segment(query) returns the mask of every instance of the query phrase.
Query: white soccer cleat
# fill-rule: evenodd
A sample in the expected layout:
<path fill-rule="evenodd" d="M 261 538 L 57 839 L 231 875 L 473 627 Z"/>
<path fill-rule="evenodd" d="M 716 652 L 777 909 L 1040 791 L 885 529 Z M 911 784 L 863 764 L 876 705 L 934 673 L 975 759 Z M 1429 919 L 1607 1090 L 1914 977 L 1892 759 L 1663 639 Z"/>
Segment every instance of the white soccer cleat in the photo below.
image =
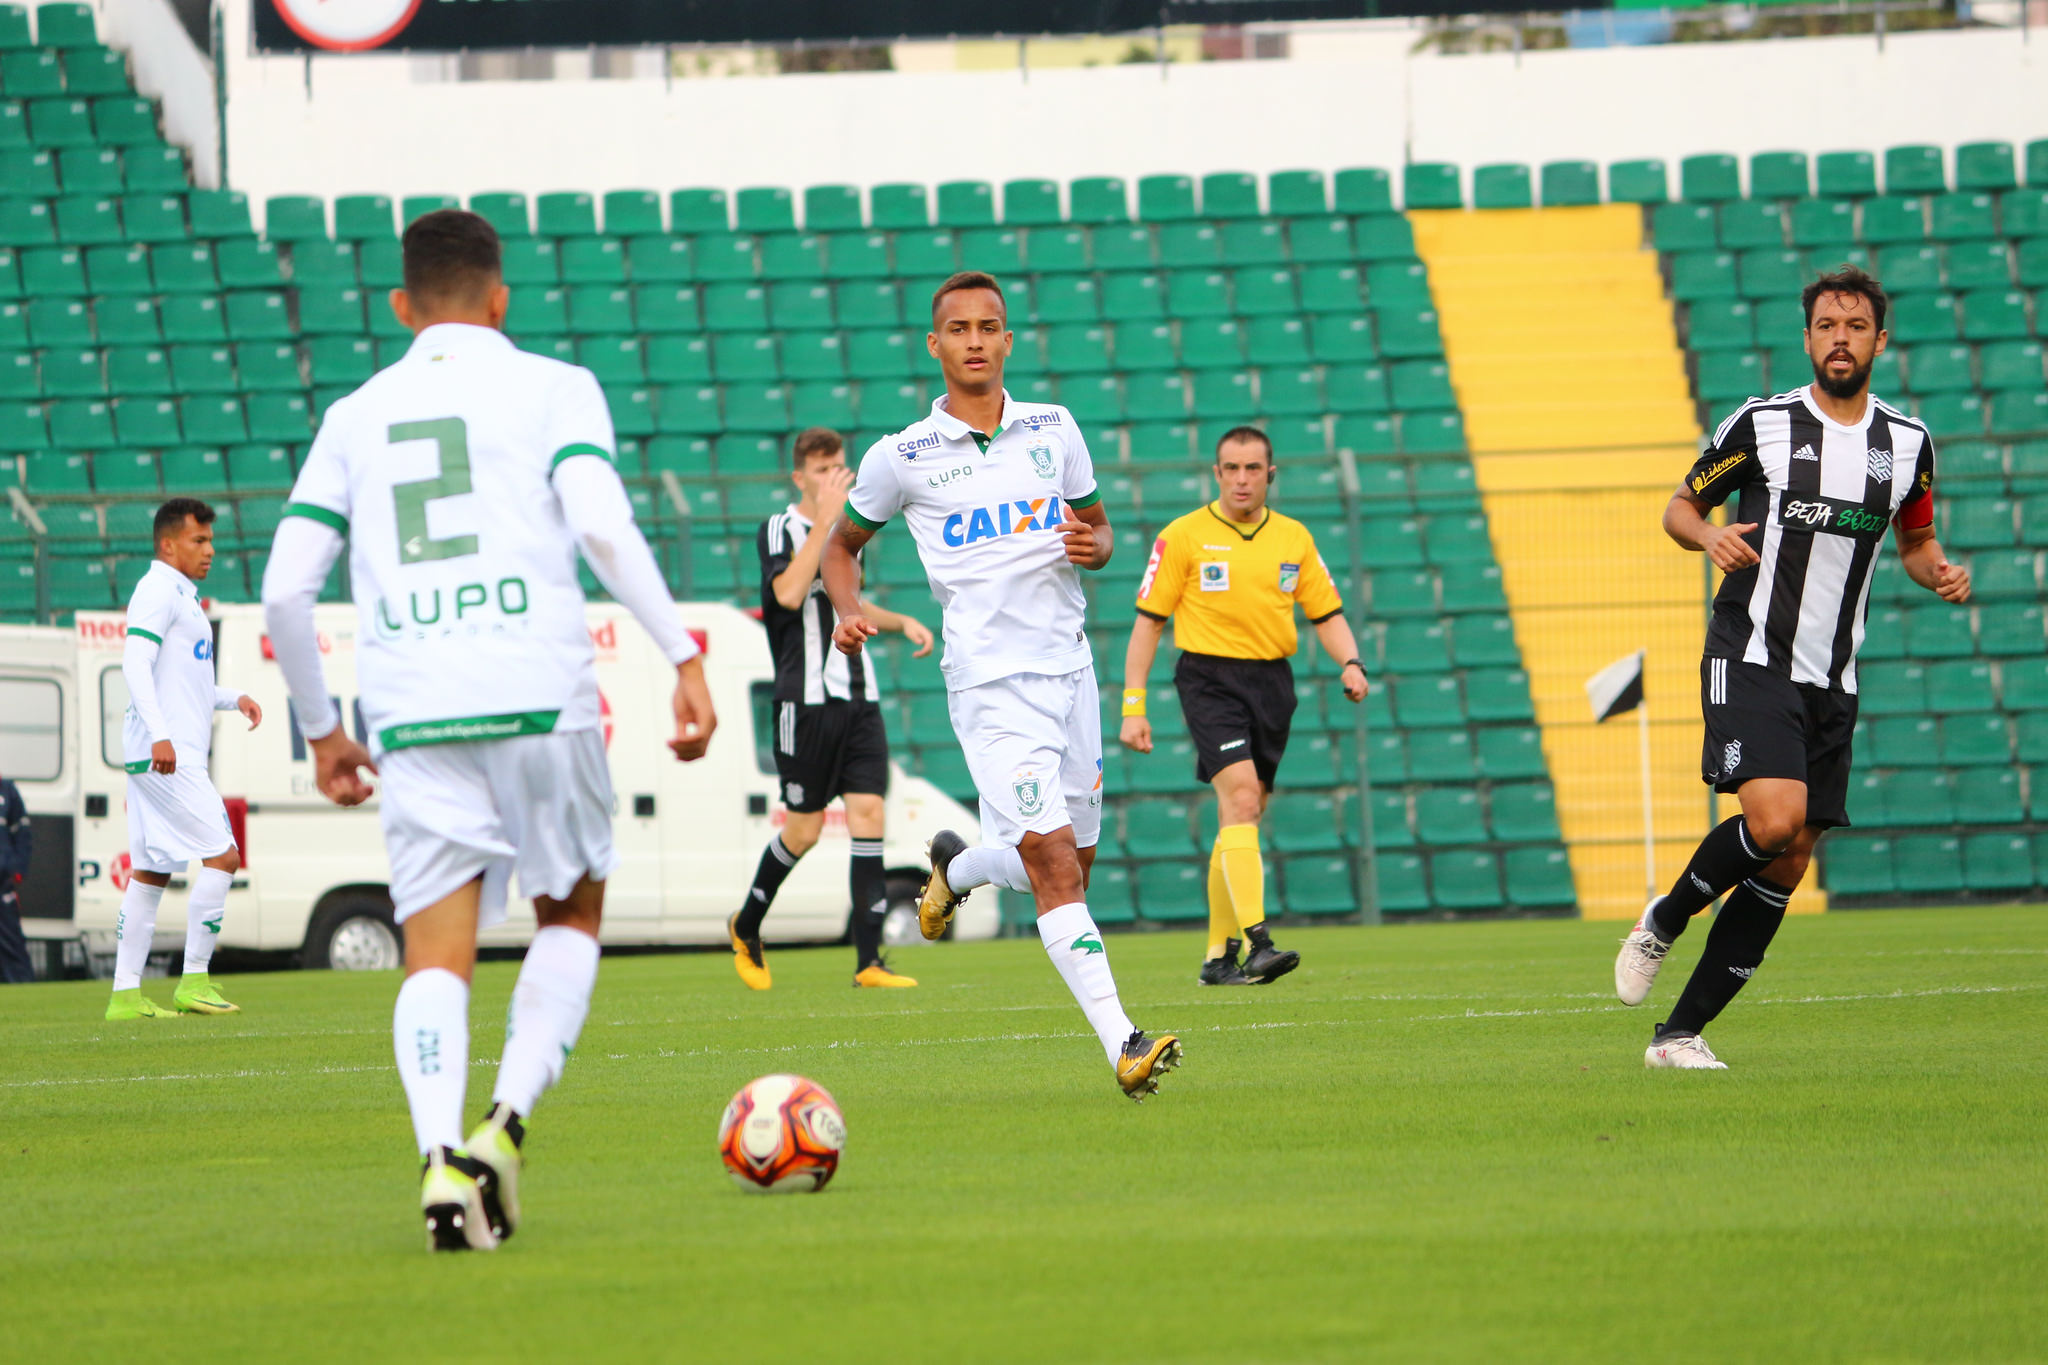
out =
<path fill-rule="evenodd" d="M 1701 1036 L 1694 1034 L 1679 1034 L 1669 1036 L 1649 1046 L 1645 1054 L 1645 1067 L 1653 1069 L 1729 1069 L 1714 1054 Z"/>
<path fill-rule="evenodd" d="M 1651 991 L 1657 974 L 1672 945 L 1660 939 L 1649 926 L 1651 912 L 1659 902 L 1661 896 L 1648 904 L 1636 923 L 1625 937 L 1615 963 L 1615 992 L 1624 1004 L 1633 1007 L 1643 1002 Z"/>

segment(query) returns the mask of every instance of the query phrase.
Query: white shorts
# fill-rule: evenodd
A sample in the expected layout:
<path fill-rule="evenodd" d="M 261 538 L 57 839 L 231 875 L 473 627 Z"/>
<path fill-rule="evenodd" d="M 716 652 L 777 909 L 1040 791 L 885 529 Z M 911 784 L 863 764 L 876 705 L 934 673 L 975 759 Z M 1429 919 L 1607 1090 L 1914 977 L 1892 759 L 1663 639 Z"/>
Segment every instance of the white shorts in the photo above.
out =
<path fill-rule="evenodd" d="M 180 872 L 188 863 L 217 856 L 235 845 L 224 805 L 205 768 L 182 763 L 169 775 L 146 771 L 127 776 L 126 802 L 132 870 L 165 874 Z"/>
<path fill-rule="evenodd" d="M 482 875 L 479 928 L 488 928 L 505 920 L 509 881 L 516 870 L 522 896 L 563 899 L 584 876 L 604 881 L 618 864 L 612 841 L 613 789 L 601 734 L 594 729 L 494 740 L 424 745 L 387 752 L 379 761 L 382 826 L 389 856 L 394 916 L 400 923 Z"/>
<path fill-rule="evenodd" d="M 1103 773 L 1100 703 L 1093 666 L 1062 675 L 1019 674 L 948 693 L 950 717 L 979 794 L 983 843 L 1015 847 L 1026 833 L 1049 833 L 1071 824 L 1077 847 L 1090 848 L 1098 842 L 1102 819 Z"/>

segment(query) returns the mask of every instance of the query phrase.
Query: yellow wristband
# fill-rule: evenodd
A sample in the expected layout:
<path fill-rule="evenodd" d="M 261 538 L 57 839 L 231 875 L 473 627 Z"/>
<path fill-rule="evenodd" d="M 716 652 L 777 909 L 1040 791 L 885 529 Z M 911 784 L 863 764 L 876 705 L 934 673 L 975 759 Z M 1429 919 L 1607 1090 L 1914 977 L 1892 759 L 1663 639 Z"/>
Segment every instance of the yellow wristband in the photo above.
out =
<path fill-rule="evenodd" d="M 1146 692 L 1142 689 L 1126 689 L 1123 694 L 1121 715 L 1126 718 L 1133 717 L 1143 717 L 1146 713 Z"/>

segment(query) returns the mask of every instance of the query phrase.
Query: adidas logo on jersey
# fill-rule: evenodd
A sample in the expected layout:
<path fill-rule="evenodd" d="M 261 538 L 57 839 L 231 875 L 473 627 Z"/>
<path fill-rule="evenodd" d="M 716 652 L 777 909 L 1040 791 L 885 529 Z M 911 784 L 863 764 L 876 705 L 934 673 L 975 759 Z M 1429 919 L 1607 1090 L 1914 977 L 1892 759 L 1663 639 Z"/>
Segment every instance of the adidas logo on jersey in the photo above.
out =
<path fill-rule="evenodd" d="M 948 546 L 957 548 L 983 541 L 1026 531 L 1047 531 L 1055 529 L 1063 519 L 1062 500 L 1057 494 L 1041 498 L 1007 501 L 991 507 L 978 507 L 965 512 L 955 512 L 948 516 L 942 526 L 942 538 Z"/>
<path fill-rule="evenodd" d="M 1818 461 L 1820 457 L 1809 443 L 1801 447 L 1793 456 L 1793 460 Z"/>

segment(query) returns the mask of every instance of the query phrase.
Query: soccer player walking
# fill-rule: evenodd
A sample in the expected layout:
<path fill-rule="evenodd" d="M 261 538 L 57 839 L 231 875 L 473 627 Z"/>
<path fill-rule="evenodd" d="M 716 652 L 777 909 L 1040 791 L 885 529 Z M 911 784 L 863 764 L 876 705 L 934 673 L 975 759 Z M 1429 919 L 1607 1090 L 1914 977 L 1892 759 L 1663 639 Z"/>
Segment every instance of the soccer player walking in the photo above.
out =
<path fill-rule="evenodd" d="M 222 925 L 225 901 L 240 860 L 232 826 L 208 772 L 214 711 L 238 711 L 254 730 L 263 714 L 256 701 L 215 681 L 213 628 L 199 600 L 198 584 L 208 576 L 214 556 L 212 507 L 194 498 L 172 498 L 160 506 L 153 520 L 155 559 L 138 583 L 127 606 L 122 672 L 131 697 L 122 729 L 131 868 L 117 923 L 116 963 L 107 1020 L 165 1017 L 170 1013 L 141 993 L 141 976 L 150 951 L 159 904 L 170 879 L 194 859 L 201 863 L 190 892 L 183 974 L 171 1001 L 177 1012 L 203 1014 L 238 1013 L 211 982 L 208 969 Z"/>
<path fill-rule="evenodd" d="M 1180 1059 L 1175 1036 L 1149 1037 L 1132 1024 L 1119 1001 L 1102 938 L 1085 903 L 1085 890 L 1101 828 L 1102 768 L 1099 702 L 1078 571 L 1104 567 L 1114 544 L 1085 442 L 1070 412 L 1060 406 L 1016 402 L 1003 388 L 1003 368 L 1012 345 L 1001 286 L 985 272 L 961 272 L 947 279 L 933 296 L 928 351 L 939 360 L 946 387 L 927 418 L 875 443 L 864 456 L 844 513 L 825 548 L 824 579 L 837 616 L 835 644 L 851 656 L 881 629 L 860 602 L 858 552 L 892 517 L 903 514 L 942 610 L 949 713 L 979 795 L 984 846 L 969 849 L 955 832 L 941 831 L 930 843 L 933 870 L 920 904 L 920 928 L 927 939 L 941 937 L 958 903 L 972 888 L 991 883 L 1033 895 L 1042 943 L 1097 1034 L 1124 1093 L 1141 1100 Z"/>
<path fill-rule="evenodd" d="M 1934 447 L 1926 427 L 1869 393 L 1872 364 L 1885 347 L 1887 299 L 1878 281 L 1851 265 L 1809 284 L 1802 294 L 1805 346 L 1816 376 L 1810 387 L 1749 401 L 1723 423 L 1665 510 L 1663 527 L 1683 548 L 1704 552 L 1725 575 L 1713 607 L 1702 664 L 1703 780 L 1740 802 L 1741 812 L 1710 832 L 1669 892 L 1651 902 L 1625 939 L 1615 965 L 1616 994 L 1629 1006 L 1645 1000 L 1663 961 L 1692 916 L 1733 888 L 1713 924 L 1699 964 L 1644 1055 L 1647 1066 L 1725 1070 L 1701 1035 L 1757 970 L 1824 830 L 1848 824 L 1846 801 L 1858 704 L 1856 657 L 1864 638 L 1868 589 L 1886 530 L 1893 529 L 1907 576 L 1951 604 L 1968 602 L 1971 576 L 1945 556 L 1933 528 Z M 1734 523 L 1715 527 L 1705 515 L 1731 495 L 1739 497 Z"/>
<path fill-rule="evenodd" d="M 1364 700 L 1369 684 L 1341 598 L 1306 526 L 1269 508 L 1268 495 L 1276 476 L 1270 441 L 1257 427 L 1241 426 L 1219 438 L 1214 467 L 1220 497 L 1169 524 L 1157 538 L 1138 590 L 1136 617 L 1127 649 L 1120 740 L 1138 753 L 1151 753 L 1154 741 L 1145 708 L 1148 677 L 1168 618 L 1175 621 L 1175 684 L 1197 753 L 1196 777 L 1215 789 L 1219 821 L 1208 872 L 1209 939 L 1198 985 L 1270 984 L 1299 965 L 1298 953 L 1276 948 L 1266 927 L 1259 829 L 1286 746 L 1297 701 L 1290 658 L 1298 648 L 1294 609 L 1299 602 L 1339 672 L 1344 694 L 1353 704 Z M 1240 933 L 1252 943 L 1249 957 L 1239 965 Z"/>
<path fill-rule="evenodd" d="M 394 1050 L 424 1165 L 421 1202 L 431 1250 L 489 1249 L 516 1230 L 523 1128 L 541 1094 L 559 1079 L 585 1019 L 596 976 L 605 881 L 617 863 L 611 833 L 613 799 L 577 553 L 645 629 L 676 672 L 674 754 L 685 761 L 702 756 L 716 722 L 695 641 L 683 626 L 612 464 L 613 428 L 601 388 L 590 371 L 517 350 L 500 330 L 508 301 L 497 234 L 473 213 L 443 209 L 414 220 L 403 236 L 404 288 L 392 292 L 393 311 L 416 338 L 403 358 L 330 408 L 299 474 L 264 577 L 265 620 L 324 794 L 344 806 L 371 794 L 358 769 L 377 771 L 395 917 L 404 927 L 405 975 L 393 1013 Z M 539 923 L 517 979 L 490 1113 L 464 1142 L 462 1121 L 469 1056 L 468 1008 L 478 929 L 503 921 L 513 872 Z M 358 623 L 360 705 L 370 749 L 347 736 L 323 678 L 313 607 L 346 535 Z"/>
<path fill-rule="evenodd" d="M 801 431 L 792 443 L 793 479 L 801 499 L 763 522 L 757 532 L 763 618 L 775 663 L 775 759 L 788 818 L 766 847 L 744 905 L 727 923 L 737 974 L 752 990 L 767 990 L 773 985 L 760 940 L 761 926 L 783 881 L 822 835 L 825 806 L 842 796 L 853 850 L 849 873 L 857 987 L 912 987 L 916 980 L 890 970 L 881 957 L 881 934 L 888 901 L 882 846 L 889 762 L 886 730 L 873 677 L 861 658 L 832 648 L 835 619 L 818 572 L 826 538 L 845 505 L 852 480 L 841 436 L 826 427 Z M 882 630 L 902 633 L 922 658 L 934 647 L 931 632 L 914 618 L 863 603 L 863 612 Z"/>

